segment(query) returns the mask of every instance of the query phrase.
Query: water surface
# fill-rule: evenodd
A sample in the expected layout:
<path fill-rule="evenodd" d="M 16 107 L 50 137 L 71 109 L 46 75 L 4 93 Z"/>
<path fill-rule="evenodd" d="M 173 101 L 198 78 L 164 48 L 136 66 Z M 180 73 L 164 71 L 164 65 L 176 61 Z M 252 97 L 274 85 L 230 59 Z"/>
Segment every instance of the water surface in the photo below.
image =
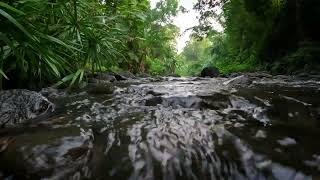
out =
<path fill-rule="evenodd" d="M 151 79 L 142 79 L 98 86 L 91 86 L 80 92 L 53 98 L 57 108 L 55 113 L 31 125 L 2 134 L 3 138 L 10 137 L 16 139 L 0 156 L 0 177 L 11 179 L 175 179 L 315 179 L 320 178 L 320 123 L 320 82 L 316 80 L 302 80 L 287 77 L 257 78 L 249 85 L 231 83 L 234 79 L 222 78 L 207 79 L 197 78 L 176 78 L 168 77 L 155 82 Z"/>

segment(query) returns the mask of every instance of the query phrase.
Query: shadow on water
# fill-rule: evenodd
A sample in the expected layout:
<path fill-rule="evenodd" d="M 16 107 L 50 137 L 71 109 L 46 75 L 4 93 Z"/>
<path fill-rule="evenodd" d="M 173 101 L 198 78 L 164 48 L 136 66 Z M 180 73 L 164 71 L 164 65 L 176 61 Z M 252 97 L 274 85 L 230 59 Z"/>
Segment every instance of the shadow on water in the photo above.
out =
<path fill-rule="evenodd" d="M 145 80 L 133 83 L 113 84 L 95 89 L 89 89 L 77 94 L 54 98 L 58 108 L 54 114 L 26 127 L 7 132 L 0 140 L 10 137 L 16 139 L 4 152 L 0 153 L 0 178 L 19 179 L 39 179 L 43 178 L 56 179 L 308 179 L 320 177 L 320 142 L 318 138 L 320 134 L 320 85 L 318 81 L 304 83 L 294 80 L 290 83 L 281 81 L 258 81 L 247 87 L 234 87 L 226 85 L 227 78 L 206 79 L 184 78 L 167 79 L 160 82 L 149 82 Z"/>

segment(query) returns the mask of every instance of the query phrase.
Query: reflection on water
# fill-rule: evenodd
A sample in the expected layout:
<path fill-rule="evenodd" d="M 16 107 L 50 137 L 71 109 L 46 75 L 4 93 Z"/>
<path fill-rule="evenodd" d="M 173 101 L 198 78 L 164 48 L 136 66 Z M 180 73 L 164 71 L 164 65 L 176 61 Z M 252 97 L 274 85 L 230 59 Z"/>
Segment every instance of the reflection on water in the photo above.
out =
<path fill-rule="evenodd" d="M 319 152 L 320 142 L 316 139 L 319 135 L 320 95 L 319 91 L 320 85 L 319 81 L 303 81 L 272 79 L 255 80 L 251 86 L 233 88 L 231 80 L 226 78 L 206 79 L 184 78 L 168 78 L 161 82 L 149 82 L 145 79 L 133 84 L 129 82 L 115 89 L 113 95 L 100 93 L 95 95 L 83 93 L 65 98 L 56 98 L 57 106 L 56 114 L 38 125 L 10 135 L 16 137 L 16 142 L 0 155 L 1 162 L 0 169 L 0 177 L 8 177 L 12 179 L 126 179 L 282 179 L 308 179 L 319 177 Z"/>

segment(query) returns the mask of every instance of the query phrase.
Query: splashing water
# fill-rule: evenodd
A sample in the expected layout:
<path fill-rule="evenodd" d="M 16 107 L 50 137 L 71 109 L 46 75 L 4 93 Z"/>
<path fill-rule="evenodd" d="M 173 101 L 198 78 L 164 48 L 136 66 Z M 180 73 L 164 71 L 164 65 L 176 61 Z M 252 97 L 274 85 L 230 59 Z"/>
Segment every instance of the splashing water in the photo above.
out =
<path fill-rule="evenodd" d="M 318 159 L 320 143 L 317 138 L 320 133 L 319 129 L 320 105 L 320 81 L 284 80 L 280 78 L 269 78 L 255 79 L 250 86 L 233 86 L 241 77 L 231 79 L 225 78 L 204 79 L 198 78 L 165 78 L 160 82 L 144 79 L 133 82 L 128 81 L 122 84 L 112 84 L 115 90 L 113 94 L 93 94 L 83 93 L 53 99 L 58 106 L 55 114 L 33 126 L 5 134 L 7 136 L 12 136 L 17 140 L 0 154 L 0 178 L 27 179 L 171 179 L 307 179 L 316 178 L 320 175 Z"/>

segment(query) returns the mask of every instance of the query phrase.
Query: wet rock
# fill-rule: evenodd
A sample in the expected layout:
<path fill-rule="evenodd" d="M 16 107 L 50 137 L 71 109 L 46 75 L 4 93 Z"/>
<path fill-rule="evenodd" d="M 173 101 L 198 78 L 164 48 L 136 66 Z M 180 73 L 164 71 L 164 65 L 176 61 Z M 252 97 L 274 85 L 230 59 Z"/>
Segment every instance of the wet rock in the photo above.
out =
<path fill-rule="evenodd" d="M 141 73 L 136 76 L 142 78 L 147 78 L 151 77 L 151 75 L 146 73 Z"/>
<path fill-rule="evenodd" d="M 23 163 L 28 172 L 34 174 L 42 174 L 43 177 L 50 179 L 71 179 L 70 177 L 78 176 L 75 174 L 81 173 L 83 177 L 88 168 L 84 168 L 90 159 L 90 151 L 92 147 L 89 140 L 84 137 L 78 136 L 73 137 L 65 137 L 57 140 L 49 144 L 42 144 L 34 146 L 25 146 L 19 149 L 20 152 L 23 156 Z"/>
<path fill-rule="evenodd" d="M 31 119 L 33 119 L 49 112 L 54 112 L 54 104 L 52 103 L 46 98 L 39 93 L 32 91 L 20 89 L 14 90 L 0 91 L 0 126 L 13 125 L 20 123 L 24 123 Z"/>
<path fill-rule="evenodd" d="M 111 74 L 107 73 L 100 73 L 96 75 L 95 78 L 101 80 L 109 82 L 113 82 L 117 80 L 115 76 Z"/>
<path fill-rule="evenodd" d="M 320 75 L 310 75 L 310 77 L 313 81 L 314 80 L 320 81 Z"/>
<path fill-rule="evenodd" d="M 148 106 L 155 106 L 159 104 L 162 104 L 163 101 L 161 97 L 153 97 L 151 98 L 146 100 L 145 105 Z"/>
<path fill-rule="evenodd" d="M 308 160 L 304 161 L 304 164 L 308 165 L 306 166 L 315 167 L 319 172 L 320 170 L 320 155 L 316 155 L 316 154 L 312 156 L 313 158 L 312 160 Z"/>
<path fill-rule="evenodd" d="M 100 84 L 102 85 L 97 85 L 89 88 L 88 93 L 91 94 L 112 94 L 114 92 L 115 88 L 116 87 L 109 85 L 111 84 Z"/>
<path fill-rule="evenodd" d="M 160 76 L 156 76 L 154 77 L 153 77 L 149 80 L 152 82 L 157 82 L 164 81 L 167 79 L 165 78 Z"/>
<path fill-rule="evenodd" d="M 266 138 L 267 136 L 266 137 L 266 132 L 261 130 L 258 130 L 255 135 L 254 137 L 257 138 Z"/>
<path fill-rule="evenodd" d="M 74 106 L 77 105 L 76 109 L 80 109 L 81 107 L 90 105 L 90 100 L 89 99 L 85 99 L 83 100 L 75 101 L 71 103 L 69 103 L 65 105 L 66 107 L 70 106 Z"/>
<path fill-rule="evenodd" d="M 256 72 L 252 73 L 247 73 L 246 75 L 250 77 L 257 78 L 272 78 L 273 76 L 265 72 Z"/>
<path fill-rule="evenodd" d="M 251 84 L 252 82 L 252 78 L 251 80 L 248 76 L 244 75 L 241 75 L 224 82 L 223 85 L 234 86 L 247 86 Z"/>
<path fill-rule="evenodd" d="M 136 76 L 130 72 L 126 71 L 128 72 L 122 72 L 112 73 L 118 82 L 119 81 L 128 80 L 132 79 L 136 79 Z"/>
<path fill-rule="evenodd" d="M 297 144 L 296 140 L 292 138 L 288 137 L 285 138 L 277 141 L 280 145 L 284 146 L 288 146 Z"/>
<path fill-rule="evenodd" d="M 68 150 L 66 154 L 63 155 L 63 157 L 68 158 L 66 157 L 70 157 L 73 159 L 71 160 L 76 160 L 84 155 L 89 151 L 89 147 L 83 146 L 79 146 L 81 147 L 75 147 Z"/>
<path fill-rule="evenodd" d="M 148 94 L 146 95 L 150 94 L 154 96 L 161 96 L 165 94 L 157 92 L 156 92 L 152 90 L 149 91 L 148 90 L 146 94 Z"/>
<path fill-rule="evenodd" d="M 286 80 L 291 79 L 291 77 L 284 75 L 278 75 L 273 77 L 275 78 L 273 79 L 277 79 Z"/>
<path fill-rule="evenodd" d="M 309 74 L 304 72 L 300 73 L 299 72 L 296 76 L 300 78 L 308 78 L 309 76 Z"/>
<path fill-rule="evenodd" d="M 216 93 L 210 96 L 200 96 L 202 100 L 202 108 L 217 109 L 224 109 L 228 107 L 229 105 L 229 97 L 228 99 L 229 94 L 220 93 Z"/>
<path fill-rule="evenodd" d="M 62 91 L 59 90 L 59 89 L 52 87 L 46 87 L 48 88 L 43 88 L 39 93 L 46 97 L 51 98 L 65 97 L 67 94 L 66 92 Z"/>
<path fill-rule="evenodd" d="M 239 128 L 244 126 L 244 124 L 240 123 L 238 123 L 238 122 L 234 124 L 235 129 L 236 128 Z"/>
<path fill-rule="evenodd" d="M 182 96 L 184 95 L 178 96 L 179 95 L 173 96 L 167 96 L 164 94 L 150 90 L 145 93 L 148 95 L 152 95 L 152 97 L 147 99 L 146 100 L 145 105 L 148 106 L 157 106 L 155 105 L 161 104 L 165 107 L 180 108 L 193 108 L 197 109 L 202 107 L 202 100 L 200 97 L 194 96 Z"/>
<path fill-rule="evenodd" d="M 88 81 L 89 83 L 94 84 L 106 84 L 110 83 L 110 81 L 97 79 L 98 78 L 89 78 Z"/>
<path fill-rule="evenodd" d="M 237 86 L 245 86 L 243 87 L 250 85 L 255 81 L 260 81 L 264 79 L 272 79 L 273 77 L 273 76 L 267 73 L 263 72 L 255 72 L 253 73 L 232 73 L 227 77 L 232 78 L 226 81 L 223 83 L 224 85 Z"/>
<path fill-rule="evenodd" d="M 200 76 L 203 77 L 208 77 L 212 78 L 214 77 L 218 77 L 220 73 L 218 68 L 211 66 L 209 67 L 205 67 L 201 72 Z"/>
<path fill-rule="evenodd" d="M 232 74 L 228 74 L 227 77 L 230 78 L 234 78 L 245 74 L 241 73 L 230 73 Z"/>
<path fill-rule="evenodd" d="M 174 96 L 172 97 L 168 97 L 161 99 L 163 100 L 162 105 L 166 107 L 181 108 L 186 108 L 199 109 L 201 107 L 202 101 L 199 97 L 193 96 Z"/>
<path fill-rule="evenodd" d="M 180 75 L 176 74 L 170 74 L 166 76 L 170 77 L 182 77 Z"/>

